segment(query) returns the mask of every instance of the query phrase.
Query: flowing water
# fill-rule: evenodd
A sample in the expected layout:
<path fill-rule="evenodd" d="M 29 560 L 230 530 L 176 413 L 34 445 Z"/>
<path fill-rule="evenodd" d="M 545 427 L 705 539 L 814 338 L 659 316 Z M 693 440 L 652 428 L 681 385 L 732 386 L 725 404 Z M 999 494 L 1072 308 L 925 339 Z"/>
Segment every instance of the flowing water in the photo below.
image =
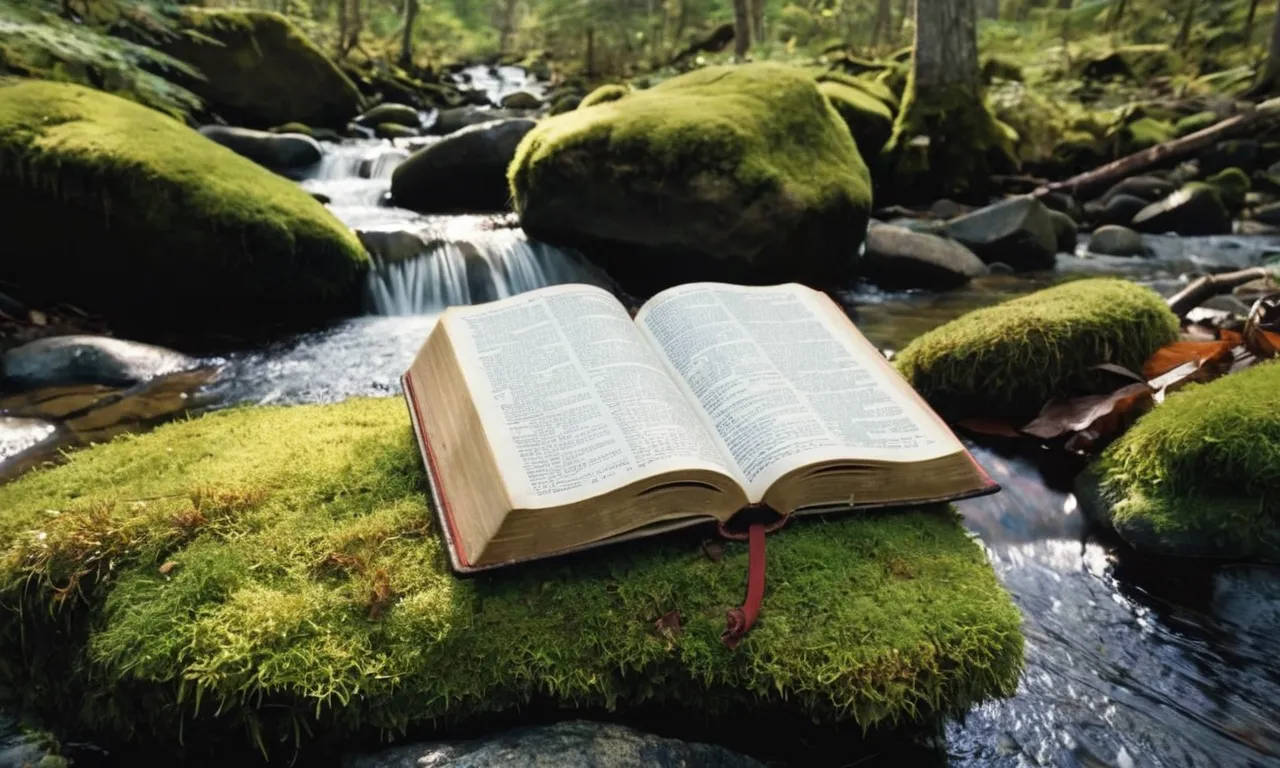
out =
<path fill-rule="evenodd" d="M 1253 766 L 1280 764 L 1280 572 L 1262 567 L 1173 565 L 1148 561 L 1093 531 L 1066 490 L 1071 470 L 1056 456 L 1005 455 L 989 446 L 971 445 L 978 459 L 1005 489 L 996 496 L 964 502 L 959 506 L 1024 615 L 1028 666 L 1016 697 L 980 707 L 947 729 L 946 760 L 956 766 Z M 358 395 L 395 395 L 400 375 L 445 307 L 487 300 L 554 283 L 580 281 L 609 286 L 609 279 L 575 253 L 528 240 L 507 218 L 495 216 L 423 216 L 384 205 L 391 173 L 410 150 L 407 142 L 360 141 L 333 148 L 302 186 L 327 197 L 335 214 L 359 233 L 376 260 L 366 288 L 367 316 L 257 348 L 230 350 L 213 362 L 223 370 L 215 383 L 200 388 L 199 404 L 331 402 Z M 1255 262 L 1280 248 L 1280 240 L 1255 238 L 1155 239 L 1160 259 L 1108 260 L 1062 254 L 1057 273 L 1037 276 L 987 276 L 958 291 L 889 293 L 858 287 L 838 296 L 867 336 L 881 348 L 898 349 L 913 337 L 959 314 L 1083 273 L 1123 274 L 1171 292 L 1184 272 Z M 0 766 L 22 752 L 20 741 L 0 742 Z M 849 764 L 899 764 L 901 756 L 873 755 Z M 50 428 L 32 422 L 23 439 L 39 439 Z M 486 83 L 473 73 L 474 83 L 495 93 L 512 82 Z"/>

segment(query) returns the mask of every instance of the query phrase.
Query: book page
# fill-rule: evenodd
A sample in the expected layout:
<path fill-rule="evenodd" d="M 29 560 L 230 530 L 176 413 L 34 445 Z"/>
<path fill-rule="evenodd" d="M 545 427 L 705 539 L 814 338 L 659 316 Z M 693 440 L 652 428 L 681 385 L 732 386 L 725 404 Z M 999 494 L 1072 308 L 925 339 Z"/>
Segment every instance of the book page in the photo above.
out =
<path fill-rule="evenodd" d="M 918 461 L 954 453 L 960 446 L 952 435 L 912 394 L 876 349 L 863 338 L 825 296 L 802 286 L 744 287 L 701 282 L 672 289 L 656 295 L 641 309 L 636 322 L 660 351 L 690 398 L 698 402 L 722 449 L 737 462 L 753 502 L 760 500 L 769 486 L 786 473 L 814 462 L 830 460 Z"/>
<path fill-rule="evenodd" d="M 641 478 L 673 470 L 708 469 L 740 481 L 710 433 L 620 303 L 606 291 L 591 286 L 571 285 L 542 289 L 489 304 L 448 310 L 442 317 L 504 474 L 514 503 L 521 509 L 557 506 L 597 496 Z"/>

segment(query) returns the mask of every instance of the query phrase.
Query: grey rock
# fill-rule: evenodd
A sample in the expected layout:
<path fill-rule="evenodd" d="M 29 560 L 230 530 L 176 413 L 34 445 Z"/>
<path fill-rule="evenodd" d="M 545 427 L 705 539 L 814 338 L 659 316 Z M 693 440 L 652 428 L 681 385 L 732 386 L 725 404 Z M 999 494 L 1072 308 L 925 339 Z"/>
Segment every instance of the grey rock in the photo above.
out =
<path fill-rule="evenodd" d="M 1072 253 L 1076 248 L 1078 233 L 1076 223 L 1069 215 L 1050 208 L 1049 213 L 1054 229 L 1058 252 Z"/>
<path fill-rule="evenodd" d="M 1127 194 L 1117 194 L 1104 203 L 1093 202 L 1086 205 L 1085 210 L 1087 218 L 1100 225 L 1128 225 L 1137 214 L 1150 204 L 1146 199 Z"/>
<path fill-rule="evenodd" d="M 37 419 L 12 417 L 0 415 L 0 462 L 18 454 L 52 437 L 57 427 L 52 423 Z"/>
<path fill-rule="evenodd" d="M 1229 234 L 1232 230 L 1232 220 L 1216 191 L 1209 185 L 1191 182 L 1168 197 L 1145 208 L 1134 217 L 1131 226 L 1139 231 L 1159 234 L 1170 232 L 1185 236 L 1200 235 Z"/>
<path fill-rule="evenodd" d="M 1178 186 L 1175 182 L 1165 179 L 1149 175 L 1128 177 L 1114 185 L 1100 198 L 1104 204 L 1117 195 L 1130 195 L 1144 200 L 1149 203 L 1162 199 L 1176 190 Z"/>
<path fill-rule="evenodd" d="M 520 140 L 536 125 L 534 121 L 526 119 L 510 119 L 475 125 L 452 134 L 412 155 L 394 170 L 391 185 L 391 196 L 395 205 L 424 213 L 459 211 L 503 211 L 511 206 L 506 174 Z"/>
<path fill-rule="evenodd" d="M 1109 225 L 1098 228 L 1092 235 L 1088 245 L 1088 251 L 1096 254 L 1114 256 L 1147 256 L 1150 252 L 1143 240 L 1141 234 L 1126 227 L 1115 225 Z"/>
<path fill-rule="evenodd" d="M 372 108 L 355 119 L 355 124 L 368 128 L 375 129 L 382 124 L 396 124 L 416 128 L 422 128 L 421 116 L 418 109 L 408 105 L 393 103 L 383 103 Z"/>
<path fill-rule="evenodd" d="M 242 128 L 211 125 L 199 129 L 202 135 L 271 170 L 290 170 L 304 168 L 319 162 L 323 154 L 322 146 L 313 138 L 302 134 L 288 133 L 279 134 Z"/>
<path fill-rule="evenodd" d="M 957 242 L 933 235 L 914 231 L 901 227 L 880 224 L 869 227 L 865 244 L 865 252 L 859 267 L 860 273 L 874 284 L 890 290 L 915 288 L 944 289 L 957 287 L 988 271 L 986 265 L 971 251 Z"/>
<path fill-rule="evenodd" d="M 762 763 L 717 746 L 686 742 L 650 735 L 620 725 L 579 721 L 571 721 L 548 726 L 521 728 L 468 742 L 456 743 L 425 743 L 392 748 L 375 754 L 343 756 L 342 768 L 719 768 L 764 768 Z"/>
<path fill-rule="evenodd" d="M 366 250 L 378 261 L 384 263 L 397 263 L 413 259 L 427 252 L 427 245 L 417 233 L 402 230 L 357 230 L 356 235 Z"/>
<path fill-rule="evenodd" d="M 374 130 L 376 136 L 380 138 L 391 139 L 407 139 L 420 137 L 421 133 L 418 128 L 391 122 L 380 123 Z"/>
<path fill-rule="evenodd" d="M 1019 271 L 1053 269 L 1057 247 L 1057 236 L 1049 209 L 1037 200 L 1026 196 L 1008 199 L 953 220 L 946 225 L 943 233 L 968 247 L 985 263 L 1002 262 Z"/>
<path fill-rule="evenodd" d="M 541 108 L 543 101 L 536 96 L 526 91 L 516 91 L 504 97 L 500 103 L 503 108 L 527 110 L 535 110 Z"/>
<path fill-rule="evenodd" d="M 72 335 L 45 338 L 8 350 L 0 359 L 0 383 L 6 388 L 22 390 L 48 386 L 87 384 L 99 384 L 109 386 L 132 386 L 166 374 L 197 367 L 197 361 L 178 352 L 161 347 L 106 337 L 86 335 Z"/>
<path fill-rule="evenodd" d="M 525 117 L 526 113 L 522 110 L 506 109 L 489 109 L 472 105 L 441 110 L 437 120 L 430 130 L 433 135 L 448 135 L 467 127 L 492 121 Z"/>
<path fill-rule="evenodd" d="M 1074 196 L 1066 192 L 1056 191 L 1044 195 L 1039 199 L 1051 210 L 1066 214 L 1074 221 L 1080 221 L 1084 218 L 1081 206 Z"/>

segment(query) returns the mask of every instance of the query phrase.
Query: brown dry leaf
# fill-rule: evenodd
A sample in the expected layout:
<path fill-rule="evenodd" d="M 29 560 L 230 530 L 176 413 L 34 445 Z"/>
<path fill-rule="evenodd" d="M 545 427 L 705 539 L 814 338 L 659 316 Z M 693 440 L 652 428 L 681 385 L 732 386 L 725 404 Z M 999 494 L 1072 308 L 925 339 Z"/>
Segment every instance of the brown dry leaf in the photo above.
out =
<path fill-rule="evenodd" d="M 159 567 L 159 573 L 162 575 L 169 575 L 174 569 L 178 567 L 179 563 L 175 561 L 167 561 Z"/>
<path fill-rule="evenodd" d="M 1244 327 L 1244 342 L 1251 352 L 1261 358 L 1268 359 L 1280 353 L 1280 293 L 1273 293 L 1259 299 L 1254 304 Z"/>
<path fill-rule="evenodd" d="M 1232 349 L 1239 343 L 1227 338 L 1214 341 L 1181 341 L 1170 344 L 1156 351 L 1144 364 L 1143 373 L 1148 380 L 1154 379 L 1187 363 L 1195 363 L 1200 366 L 1230 363 Z"/>
<path fill-rule="evenodd" d="M 1036 419 L 1022 428 L 1024 433 L 1047 440 L 1068 434 L 1088 431 L 1095 434 L 1091 442 L 1117 433 L 1133 418 L 1152 403 L 1154 391 L 1145 381 L 1125 386 L 1107 395 L 1096 395 L 1067 399 L 1055 399 L 1046 404 Z"/>
<path fill-rule="evenodd" d="M 973 417 L 958 421 L 955 425 L 969 432 L 982 435 L 1016 438 L 1023 436 L 1007 422 L 997 419 L 981 417 Z"/>
<path fill-rule="evenodd" d="M 654 624 L 655 628 L 659 635 L 663 636 L 669 639 L 673 639 L 679 636 L 683 632 L 681 615 L 678 610 L 672 610 L 663 615 L 656 620 Z"/>

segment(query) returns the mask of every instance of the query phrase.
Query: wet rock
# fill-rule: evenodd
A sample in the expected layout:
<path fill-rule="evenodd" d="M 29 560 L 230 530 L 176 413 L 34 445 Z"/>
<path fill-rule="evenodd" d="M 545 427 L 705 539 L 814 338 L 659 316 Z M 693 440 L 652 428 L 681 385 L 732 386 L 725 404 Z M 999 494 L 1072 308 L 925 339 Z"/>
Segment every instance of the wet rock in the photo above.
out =
<path fill-rule="evenodd" d="M 426 242 L 416 233 L 398 229 L 396 230 L 371 230 L 367 231 L 357 230 L 356 234 L 367 251 L 378 261 L 385 263 L 396 263 L 409 260 L 424 254 L 427 249 Z"/>
<path fill-rule="evenodd" d="M 501 107 L 510 109 L 533 110 L 540 109 L 543 103 L 538 97 L 526 91 L 516 91 L 504 97 L 501 102 Z"/>
<path fill-rule="evenodd" d="M 1223 204 L 1230 213 L 1237 214 L 1244 206 L 1246 197 L 1251 187 L 1250 178 L 1239 168 L 1232 167 L 1224 170 L 1205 179 L 1205 183 L 1215 188 Z"/>
<path fill-rule="evenodd" d="M 436 122 L 430 127 L 430 133 L 437 135 L 447 135 L 470 126 L 492 121 L 525 117 L 522 111 L 507 109 L 489 109 L 473 105 L 441 110 Z"/>
<path fill-rule="evenodd" d="M 45 338 L 9 350 L 0 357 L 0 383 L 4 388 L 20 390 L 48 386 L 80 384 L 99 384 L 111 386 L 130 386 L 147 381 L 158 376 L 195 367 L 195 360 L 178 352 L 157 346 L 99 336 L 76 335 Z"/>
<path fill-rule="evenodd" d="M 1192 182 L 1158 203 L 1150 204 L 1134 217 L 1131 226 L 1139 231 L 1158 234 L 1171 232 L 1181 235 L 1209 235 L 1231 233 L 1232 221 L 1215 188 L 1207 184 Z"/>
<path fill-rule="evenodd" d="M 860 264 L 860 274 L 873 283 L 887 289 L 949 289 L 965 284 L 972 278 L 987 273 L 987 267 L 975 254 L 957 242 L 933 235 L 915 232 L 905 228 L 880 224 L 870 227 L 867 234 L 865 252 Z"/>
<path fill-rule="evenodd" d="M 55 424 L 38 419 L 22 418 L 0 415 L 0 462 L 25 451 L 52 437 L 56 430 Z"/>
<path fill-rule="evenodd" d="M 331 198 L 327 195 L 323 193 L 312 191 L 314 192 L 310 192 L 311 196 L 323 205 L 327 205 L 331 203 Z"/>
<path fill-rule="evenodd" d="M 946 225 L 943 233 L 968 247 L 986 263 L 1002 262 L 1020 271 L 1053 268 L 1058 241 L 1050 211 L 1039 201 L 1029 197 L 1018 197 L 1004 201 L 953 220 Z"/>
<path fill-rule="evenodd" d="M 1102 196 L 1101 200 L 1104 204 L 1119 195 L 1126 195 L 1139 198 L 1149 203 L 1157 201 L 1173 193 L 1178 187 L 1177 183 L 1169 180 L 1149 175 L 1126 178 L 1113 186 Z"/>
<path fill-rule="evenodd" d="M 417 128 L 390 122 L 379 124 L 374 130 L 375 136 L 387 139 L 416 138 L 420 136 L 420 132 Z"/>
<path fill-rule="evenodd" d="M 1058 191 L 1046 194 L 1040 198 L 1046 207 L 1053 211 L 1058 211 L 1066 214 L 1075 222 L 1082 221 L 1084 217 L 1082 209 L 1075 197 L 1068 193 Z"/>
<path fill-rule="evenodd" d="M 970 213 L 976 209 L 972 206 L 964 205 L 952 200 L 944 198 L 936 201 L 929 206 L 928 213 L 935 218 L 940 219 L 952 219 Z"/>
<path fill-rule="evenodd" d="M 1280 202 L 1263 205 L 1252 212 L 1251 218 L 1255 221 L 1272 226 L 1280 226 Z"/>
<path fill-rule="evenodd" d="M 1074 252 L 1077 244 L 1078 233 L 1075 221 L 1065 213 L 1050 209 L 1049 213 L 1054 229 L 1058 252 L 1064 252 L 1069 253 Z"/>
<path fill-rule="evenodd" d="M 764 768 L 762 763 L 718 746 L 684 742 L 643 733 L 621 725 L 583 721 L 571 721 L 548 726 L 522 728 L 467 742 L 438 742 L 402 746 L 367 755 L 347 755 L 342 761 L 342 768 L 595 768 L 602 765 L 611 768 L 676 768 L 680 766 L 697 766 L 701 768 Z"/>
<path fill-rule="evenodd" d="M 1150 204 L 1148 200 L 1127 194 L 1117 194 L 1109 199 L 1106 203 L 1092 202 L 1085 205 L 1084 210 L 1087 219 L 1101 225 L 1128 225 L 1135 216 Z"/>
<path fill-rule="evenodd" d="M 501 211 L 510 208 L 510 195 L 507 183 L 507 169 L 521 140 L 537 123 L 527 119 L 510 119 L 475 125 L 452 134 L 412 155 L 394 170 L 391 185 L 391 198 L 398 206 L 425 213 L 453 211 Z"/>
<path fill-rule="evenodd" d="M 354 122 L 358 125 L 370 128 L 376 128 L 385 124 L 394 124 L 416 128 L 422 128 L 421 116 L 418 109 L 407 105 L 395 103 L 384 103 L 376 106 L 356 118 Z"/>
<path fill-rule="evenodd" d="M 323 154 L 322 146 L 314 138 L 301 134 L 281 134 L 235 127 L 212 125 L 200 128 L 201 135 L 267 168 L 274 170 L 291 170 L 309 167 L 319 162 Z"/>
<path fill-rule="evenodd" d="M 1126 227 L 1115 225 L 1109 225 L 1098 228 L 1092 235 L 1087 247 L 1089 252 L 1096 254 L 1114 256 L 1149 256 L 1149 250 L 1143 241 L 1141 234 Z"/>
<path fill-rule="evenodd" d="M 1252 140 L 1230 140 L 1217 143 L 1198 157 L 1201 174 L 1211 175 L 1232 167 L 1252 170 L 1259 165 L 1261 146 L 1259 142 Z"/>

